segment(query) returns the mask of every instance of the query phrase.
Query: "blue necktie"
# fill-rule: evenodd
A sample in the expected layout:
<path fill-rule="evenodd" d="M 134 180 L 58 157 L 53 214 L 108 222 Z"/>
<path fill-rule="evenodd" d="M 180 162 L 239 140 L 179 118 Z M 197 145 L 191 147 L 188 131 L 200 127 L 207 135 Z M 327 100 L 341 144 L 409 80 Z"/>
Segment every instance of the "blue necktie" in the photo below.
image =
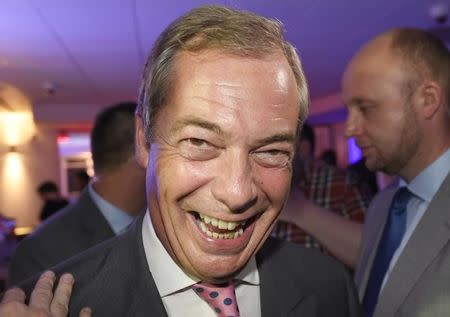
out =
<path fill-rule="evenodd" d="M 363 302 L 364 311 L 366 317 L 371 317 L 373 313 L 378 300 L 378 297 L 383 280 L 390 263 L 393 255 L 397 249 L 404 235 L 406 226 L 406 207 L 410 199 L 413 195 L 406 187 L 402 187 L 395 194 L 391 204 L 388 217 L 377 251 L 376 255 L 370 275 L 366 291 Z"/>

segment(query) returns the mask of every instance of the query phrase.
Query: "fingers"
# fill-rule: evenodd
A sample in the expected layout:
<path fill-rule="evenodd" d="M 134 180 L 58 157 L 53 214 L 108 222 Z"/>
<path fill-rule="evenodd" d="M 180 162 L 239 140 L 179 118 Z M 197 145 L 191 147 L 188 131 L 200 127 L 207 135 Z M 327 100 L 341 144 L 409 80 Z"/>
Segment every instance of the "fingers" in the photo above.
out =
<path fill-rule="evenodd" d="M 63 274 L 60 278 L 56 289 L 50 307 L 51 317 L 63 317 L 67 316 L 68 312 L 68 307 L 73 286 L 74 282 L 74 277 L 70 274 Z"/>
<path fill-rule="evenodd" d="M 91 317 L 92 315 L 91 309 L 88 307 L 86 307 L 82 309 L 79 314 L 79 317 Z"/>
<path fill-rule="evenodd" d="M 74 282 L 74 277 L 70 274 L 63 274 L 60 278 L 54 294 L 52 293 L 55 280 L 55 275 L 52 271 L 47 271 L 40 276 L 30 297 L 29 307 L 31 311 L 43 313 L 53 317 L 64 317 L 68 315 L 68 308 Z M 24 307 L 25 294 L 20 288 L 12 288 L 5 292 L 4 296 L 1 302 L 1 306 L 5 309 L 9 308 L 16 312 Z M 91 317 L 92 314 L 90 308 L 83 308 L 80 312 L 79 317 Z M 7 303 L 23 305 L 14 307 L 6 304 L 9 304 Z M 0 314 L 2 317 L 7 315 Z M 0 313 L 2 310 L 0 307 Z"/>
<path fill-rule="evenodd" d="M 51 271 L 47 271 L 42 274 L 37 282 L 33 291 L 31 294 L 29 307 L 37 310 L 41 310 L 49 312 L 49 308 L 53 297 L 53 293 L 52 292 L 55 278 L 55 274 Z"/>
<path fill-rule="evenodd" d="M 6 291 L 3 296 L 1 303 L 4 304 L 16 301 L 22 303 L 25 301 L 25 294 L 23 290 L 19 288 L 15 287 Z"/>

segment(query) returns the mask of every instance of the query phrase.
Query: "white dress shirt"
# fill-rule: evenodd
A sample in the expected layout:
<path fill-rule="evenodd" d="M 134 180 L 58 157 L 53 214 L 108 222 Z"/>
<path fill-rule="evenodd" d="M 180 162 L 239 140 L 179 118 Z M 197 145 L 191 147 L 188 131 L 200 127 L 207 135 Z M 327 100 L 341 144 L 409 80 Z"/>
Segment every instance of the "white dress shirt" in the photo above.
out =
<path fill-rule="evenodd" d="M 393 255 L 390 264 L 383 281 L 382 288 L 388 279 L 390 274 L 414 231 L 425 213 L 430 203 L 450 171 L 450 149 L 449 149 L 418 175 L 408 184 L 404 180 L 400 180 L 399 187 L 406 186 L 414 195 L 409 202 L 406 209 L 407 215 L 405 233 L 399 246 Z"/>
<path fill-rule="evenodd" d="M 112 204 L 107 201 L 96 192 L 91 183 L 88 183 L 88 189 L 89 193 L 94 202 L 106 220 L 109 224 L 115 234 L 117 235 L 127 228 L 130 223 L 135 219 L 133 217 L 121 209 Z"/>
<path fill-rule="evenodd" d="M 145 253 L 148 264 L 164 306 L 169 317 L 176 317 L 180 316 L 187 317 L 215 317 L 216 315 L 212 308 L 192 290 L 191 286 L 197 283 L 199 280 L 185 273 L 174 261 L 168 253 L 158 238 L 154 230 L 148 209 L 143 221 L 142 235 Z M 236 297 L 241 316 L 250 317 L 261 317 L 259 277 L 255 259 L 253 256 L 246 266 L 236 277 Z"/>

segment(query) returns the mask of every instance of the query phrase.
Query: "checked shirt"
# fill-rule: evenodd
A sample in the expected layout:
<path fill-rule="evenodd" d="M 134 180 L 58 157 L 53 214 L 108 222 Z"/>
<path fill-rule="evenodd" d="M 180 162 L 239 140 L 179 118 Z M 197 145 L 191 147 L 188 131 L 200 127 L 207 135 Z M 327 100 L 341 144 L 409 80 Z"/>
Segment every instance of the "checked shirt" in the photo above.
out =
<path fill-rule="evenodd" d="M 310 164 L 304 168 L 298 178 L 299 180 L 297 186 L 302 191 L 306 198 L 311 200 L 318 205 L 338 214 L 343 217 L 354 221 L 362 223 L 364 220 L 366 210 L 371 198 L 370 195 L 361 191 L 358 186 L 345 171 L 339 169 L 331 166 L 323 165 Z M 275 226 L 271 234 L 273 237 L 301 244 L 309 248 L 318 248 L 325 251 L 318 241 L 295 225 L 291 223 L 283 221 L 278 221 Z"/>

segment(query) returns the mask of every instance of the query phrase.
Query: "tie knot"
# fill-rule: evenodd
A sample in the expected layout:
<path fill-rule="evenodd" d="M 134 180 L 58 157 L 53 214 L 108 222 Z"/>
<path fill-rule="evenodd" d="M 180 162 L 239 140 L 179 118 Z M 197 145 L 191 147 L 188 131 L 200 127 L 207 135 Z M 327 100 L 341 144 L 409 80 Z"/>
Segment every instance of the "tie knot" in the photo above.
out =
<path fill-rule="evenodd" d="M 415 194 L 413 194 L 409 191 L 407 187 L 401 187 L 395 194 L 392 203 L 392 207 L 393 212 L 398 213 L 404 212 L 409 201 L 413 196 Z"/>
<path fill-rule="evenodd" d="M 233 281 L 219 285 L 215 285 L 204 282 L 197 283 L 192 286 L 193 289 L 198 296 L 208 303 L 211 308 L 216 312 L 217 316 L 222 317 L 239 317 L 239 312 L 236 299 L 235 292 L 235 287 Z"/>

